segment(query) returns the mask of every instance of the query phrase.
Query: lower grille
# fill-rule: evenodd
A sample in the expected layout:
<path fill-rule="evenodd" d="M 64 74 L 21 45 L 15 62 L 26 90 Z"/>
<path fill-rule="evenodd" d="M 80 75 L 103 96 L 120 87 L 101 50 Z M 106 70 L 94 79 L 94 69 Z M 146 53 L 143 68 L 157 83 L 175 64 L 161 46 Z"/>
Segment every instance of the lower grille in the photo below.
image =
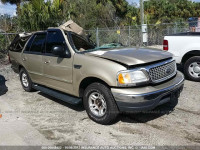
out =
<path fill-rule="evenodd" d="M 149 73 L 150 79 L 153 81 L 151 82 L 158 83 L 164 81 L 170 78 L 175 75 L 177 70 L 176 63 L 177 62 L 174 61 L 170 62 L 166 64 L 159 66 L 154 67 L 154 68 L 149 69 Z"/>

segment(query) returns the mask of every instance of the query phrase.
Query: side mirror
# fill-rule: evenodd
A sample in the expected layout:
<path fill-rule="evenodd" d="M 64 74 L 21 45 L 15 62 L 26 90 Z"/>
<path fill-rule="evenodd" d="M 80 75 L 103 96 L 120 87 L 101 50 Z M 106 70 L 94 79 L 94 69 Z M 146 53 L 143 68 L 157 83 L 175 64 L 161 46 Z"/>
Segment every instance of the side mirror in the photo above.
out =
<path fill-rule="evenodd" d="M 55 55 L 61 56 L 64 55 L 65 50 L 64 47 L 65 46 L 55 45 L 57 46 L 53 46 L 52 49 L 52 53 Z"/>

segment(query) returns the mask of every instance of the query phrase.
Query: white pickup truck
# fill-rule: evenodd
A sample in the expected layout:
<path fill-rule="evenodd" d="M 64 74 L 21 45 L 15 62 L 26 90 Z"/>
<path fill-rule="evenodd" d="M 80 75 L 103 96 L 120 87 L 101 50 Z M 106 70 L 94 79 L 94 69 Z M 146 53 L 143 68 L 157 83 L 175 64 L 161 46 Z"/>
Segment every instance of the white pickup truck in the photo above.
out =
<path fill-rule="evenodd" d="M 183 66 L 184 73 L 187 78 L 194 81 L 200 81 L 200 32 L 189 32 L 185 33 L 181 33 L 172 35 L 165 36 L 163 42 L 163 50 L 170 52 L 173 54 L 177 64 L 179 64 Z"/>

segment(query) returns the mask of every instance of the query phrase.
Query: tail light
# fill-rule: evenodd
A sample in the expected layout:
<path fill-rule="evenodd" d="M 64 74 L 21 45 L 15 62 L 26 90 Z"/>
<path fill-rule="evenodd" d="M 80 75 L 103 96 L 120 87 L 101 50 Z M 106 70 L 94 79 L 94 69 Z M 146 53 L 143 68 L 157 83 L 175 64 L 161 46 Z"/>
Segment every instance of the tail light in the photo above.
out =
<path fill-rule="evenodd" d="M 163 50 L 168 51 L 169 50 L 168 41 L 169 40 L 163 40 Z"/>

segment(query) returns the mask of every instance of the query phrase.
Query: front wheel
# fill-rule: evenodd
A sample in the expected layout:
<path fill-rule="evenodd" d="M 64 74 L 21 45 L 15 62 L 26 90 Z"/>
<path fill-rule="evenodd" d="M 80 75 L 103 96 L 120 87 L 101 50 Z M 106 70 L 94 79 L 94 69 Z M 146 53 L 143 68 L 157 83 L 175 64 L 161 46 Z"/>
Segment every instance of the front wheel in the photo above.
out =
<path fill-rule="evenodd" d="M 184 66 L 184 72 L 187 78 L 191 80 L 200 82 L 200 56 L 196 56 L 194 57 L 193 57 L 187 60 Z"/>
<path fill-rule="evenodd" d="M 84 93 L 83 100 L 84 106 L 88 115 L 90 118 L 91 119 L 96 122 L 104 125 L 113 123 L 116 119 L 119 113 L 116 103 L 109 88 L 103 84 L 101 83 L 93 83 L 87 87 Z"/>

